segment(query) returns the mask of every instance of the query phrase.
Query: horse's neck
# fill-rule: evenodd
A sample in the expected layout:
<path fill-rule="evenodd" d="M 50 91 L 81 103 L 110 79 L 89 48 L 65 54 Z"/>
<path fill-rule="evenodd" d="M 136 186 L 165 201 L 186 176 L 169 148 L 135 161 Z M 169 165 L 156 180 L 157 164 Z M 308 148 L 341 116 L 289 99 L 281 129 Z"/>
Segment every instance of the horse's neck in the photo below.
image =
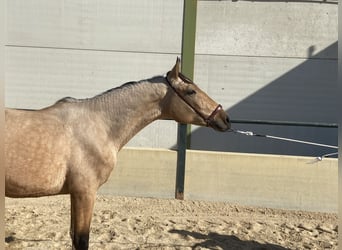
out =
<path fill-rule="evenodd" d="M 119 150 L 136 134 L 146 126 L 161 116 L 160 102 L 166 94 L 166 85 L 162 83 L 140 83 L 110 92 L 106 94 L 95 98 L 89 102 L 89 107 L 94 111 L 99 113 L 103 116 L 102 119 L 106 124 L 105 124 L 109 129 L 109 136 L 114 143 L 115 147 Z"/>

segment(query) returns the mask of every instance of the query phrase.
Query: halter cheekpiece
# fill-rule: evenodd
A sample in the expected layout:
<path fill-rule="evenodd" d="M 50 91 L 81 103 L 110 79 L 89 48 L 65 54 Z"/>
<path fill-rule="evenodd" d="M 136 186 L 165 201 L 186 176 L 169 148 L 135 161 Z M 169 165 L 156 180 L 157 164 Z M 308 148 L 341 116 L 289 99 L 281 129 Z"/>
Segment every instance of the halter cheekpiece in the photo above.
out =
<path fill-rule="evenodd" d="M 190 107 L 197 114 L 205 121 L 207 127 L 209 127 L 214 118 L 219 111 L 222 110 L 222 106 L 223 105 L 219 104 L 217 106 L 209 116 L 207 117 L 204 115 L 199 111 L 182 95 L 177 90 L 172 84 L 167 77 L 167 75 L 170 73 L 168 72 L 165 78 L 168 84 L 175 93 Z M 179 73 L 179 77 L 184 81 L 186 82 L 193 83 L 192 81 L 185 76 L 183 74 Z"/>

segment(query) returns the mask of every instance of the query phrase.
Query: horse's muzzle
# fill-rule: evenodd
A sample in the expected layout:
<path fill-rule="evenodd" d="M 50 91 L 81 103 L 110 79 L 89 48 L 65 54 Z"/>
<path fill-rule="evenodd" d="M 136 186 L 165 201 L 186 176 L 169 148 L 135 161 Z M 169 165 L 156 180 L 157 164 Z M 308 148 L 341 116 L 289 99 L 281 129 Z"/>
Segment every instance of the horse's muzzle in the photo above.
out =
<path fill-rule="evenodd" d="M 230 119 L 227 113 L 226 112 L 222 110 L 221 112 L 217 113 L 215 117 L 210 121 L 209 126 L 218 131 L 223 132 L 224 132 L 230 129 L 231 128 L 231 124 Z"/>

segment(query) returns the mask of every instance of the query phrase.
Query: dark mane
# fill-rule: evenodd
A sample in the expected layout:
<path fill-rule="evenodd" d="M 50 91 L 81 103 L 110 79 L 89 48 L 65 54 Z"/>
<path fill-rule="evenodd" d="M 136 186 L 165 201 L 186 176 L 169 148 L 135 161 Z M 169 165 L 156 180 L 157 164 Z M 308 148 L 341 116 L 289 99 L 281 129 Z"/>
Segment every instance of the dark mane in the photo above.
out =
<path fill-rule="evenodd" d="M 77 99 L 72 97 L 65 97 L 61 99 L 56 102 L 56 104 L 59 103 L 64 103 L 68 102 L 68 103 L 72 102 L 76 102 L 80 100 Z"/>
<path fill-rule="evenodd" d="M 193 81 L 181 73 L 179 73 L 179 77 L 183 80 L 183 82 L 196 85 Z"/>
<path fill-rule="evenodd" d="M 105 95 L 106 94 L 111 93 L 113 91 L 117 90 L 121 90 L 135 86 L 139 84 L 148 82 L 151 83 L 156 83 L 160 82 L 160 78 L 163 78 L 163 76 L 157 75 L 159 76 L 155 76 L 146 80 L 135 81 L 131 81 L 123 84 L 120 86 L 112 88 L 101 93 L 97 95 L 96 96 L 96 97 Z"/>
<path fill-rule="evenodd" d="M 164 76 L 156 76 L 147 80 L 135 81 L 133 81 L 127 82 L 117 87 L 112 88 L 105 91 L 101 93 L 94 96 L 93 98 L 100 97 L 117 90 L 121 90 L 135 86 L 141 83 L 143 83 L 147 81 L 151 83 L 154 83 L 161 82 L 157 79 Z M 71 97 L 64 97 L 56 102 L 56 104 L 59 103 L 71 103 L 80 102 L 84 100 L 93 99 L 91 98 L 79 99 Z"/>
<path fill-rule="evenodd" d="M 193 81 L 181 73 L 178 74 L 178 75 L 181 80 L 185 83 L 189 84 L 193 84 L 196 85 Z M 169 73 L 168 71 L 167 75 Z"/>
<path fill-rule="evenodd" d="M 140 82 L 135 81 L 132 81 L 125 83 L 120 86 L 112 88 L 101 93 L 96 96 L 101 96 L 111 92 L 115 90 L 123 89 L 129 87 L 130 87 L 137 84 L 138 83 Z"/>
<path fill-rule="evenodd" d="M 105 91 L 95 96 L 95 97 L 102 96 L 115 90 L 122 89 L 129 87 L 138 83 L 139 82 L 132 81 L 130 82 L 124 83 L 124 84 L 118 87 L 115 87 Z M 89 99 L 90 98 L 83 99 L 79 99 L 72 97 L 64 97 L 54 103 L 56 104 L 61 103 L 72 103 L 79 102 L 83 100 Z"/>

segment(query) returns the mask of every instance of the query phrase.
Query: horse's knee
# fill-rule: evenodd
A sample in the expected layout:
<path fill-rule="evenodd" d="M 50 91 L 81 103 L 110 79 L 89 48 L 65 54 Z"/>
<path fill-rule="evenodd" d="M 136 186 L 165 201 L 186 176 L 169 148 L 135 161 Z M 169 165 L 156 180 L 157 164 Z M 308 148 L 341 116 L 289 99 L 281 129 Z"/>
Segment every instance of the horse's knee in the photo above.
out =
<path fill-rule="evenodd" d="M 80 235 L 74 235 L 73 242 L 73 248 L 76 250 L 88 250 L 89 246 L 89 234 L 84 234 Z"/>

